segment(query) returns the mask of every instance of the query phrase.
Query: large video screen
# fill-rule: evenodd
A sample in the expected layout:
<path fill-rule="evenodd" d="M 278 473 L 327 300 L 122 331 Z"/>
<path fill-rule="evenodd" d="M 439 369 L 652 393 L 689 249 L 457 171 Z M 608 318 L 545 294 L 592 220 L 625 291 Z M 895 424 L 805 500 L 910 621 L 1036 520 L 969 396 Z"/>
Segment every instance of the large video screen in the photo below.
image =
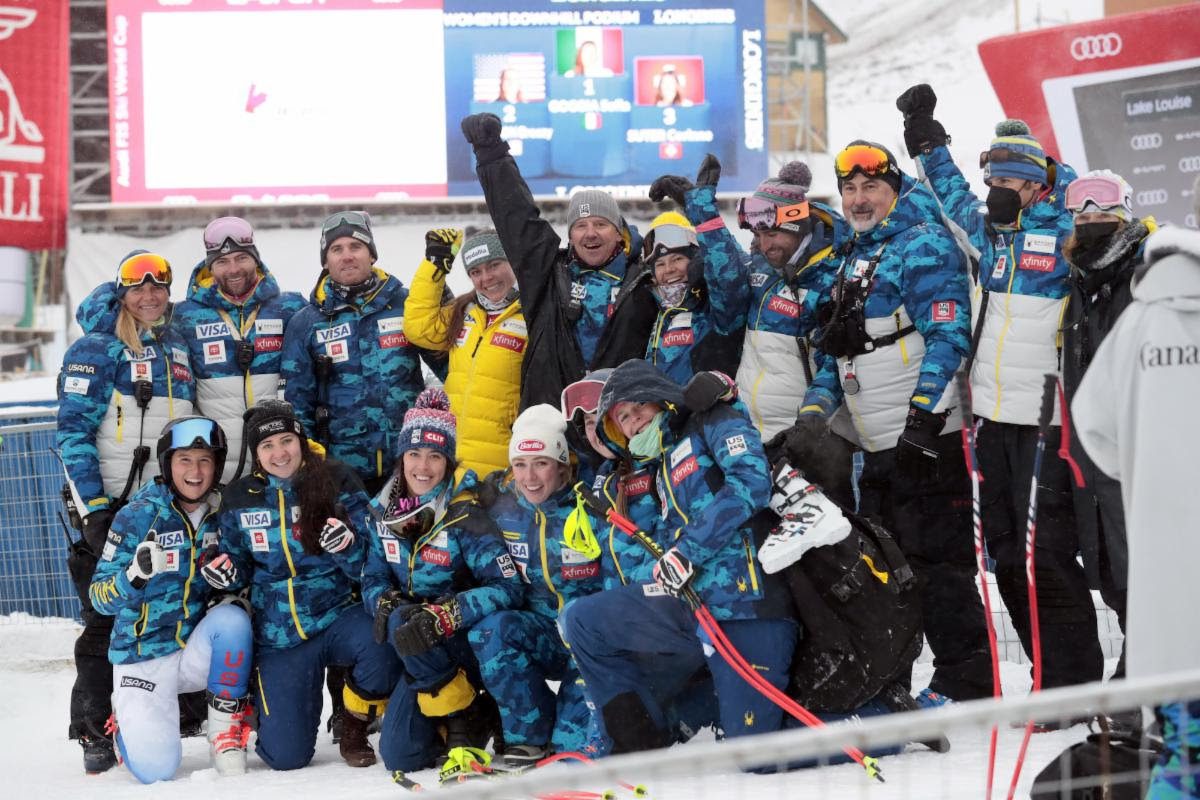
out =
<path fill-rule="evenodd" d="M 458 128 L 463 115 L 487 111 L 499 115 L 516 161 L 536 195 L 567 195 L 581 186 L 605 187 L 622 196 L 640 194 L 662 173 L 692 174 L 706 152 L 718 154 L 723 166 L 722 190 L 749 191 L 767 171 L 763 2 L 692 0 L 669 4 L 639 0 L 403 0 L 108 0 L 113 203 L 275 202 L 479 196 L 473 157 Z"/>

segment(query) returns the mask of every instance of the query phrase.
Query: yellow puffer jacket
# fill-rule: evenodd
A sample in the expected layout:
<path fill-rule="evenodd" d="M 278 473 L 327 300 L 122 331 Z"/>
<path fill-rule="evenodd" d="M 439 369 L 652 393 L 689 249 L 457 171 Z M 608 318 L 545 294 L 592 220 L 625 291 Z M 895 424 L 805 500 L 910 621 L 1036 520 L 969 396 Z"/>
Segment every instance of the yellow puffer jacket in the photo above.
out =
<path fill-rule="evenodd" d="M 461 332 L 453 343 L 446 340 L 452 305 L 440 304 L 446 279 L 427 261 L 423 261 L 415 274 L 405 306 L 404 332 L 410 343 L 427 349 L 449 351 L 449 366 L 445 388 L 457 421 L 457 459 L 460 467 L 468 467 L 481 477 L 508 466 L 508 447 L 512 424 L 519 413 L 521 364 L 527 344 L 527 332 L 519 301 L 512 303 L 488 325 L 486 311 L 474 303 L 468 306 Z"/>

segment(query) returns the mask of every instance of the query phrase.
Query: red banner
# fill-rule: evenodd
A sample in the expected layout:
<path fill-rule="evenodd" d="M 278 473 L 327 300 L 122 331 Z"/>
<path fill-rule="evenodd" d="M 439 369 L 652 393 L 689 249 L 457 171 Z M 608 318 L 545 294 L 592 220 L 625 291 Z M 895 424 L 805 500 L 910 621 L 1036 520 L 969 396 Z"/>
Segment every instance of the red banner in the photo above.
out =
<path fill-rule="evenodd" d="M 69 96 L 70 89 L 68 4 L 62 0 L 8 0 L 0 9 L 0 245 L 36 250 L 64 248 L 69 204 Z"/>

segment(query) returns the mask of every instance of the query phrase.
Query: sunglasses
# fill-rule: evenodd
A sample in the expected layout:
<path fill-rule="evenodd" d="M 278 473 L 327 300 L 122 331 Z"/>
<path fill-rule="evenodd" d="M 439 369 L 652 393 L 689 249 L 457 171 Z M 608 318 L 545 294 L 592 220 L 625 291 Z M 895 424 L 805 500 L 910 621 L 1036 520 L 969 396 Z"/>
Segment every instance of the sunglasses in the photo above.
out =
<path fill-rule="evenodd" d="M 643 241 L 643 260 L 651 264 L 659 258 L 671 252 L 690 246 L 698 246 L 698 241 L 695 231 L 677 225 L 667 224 L 649 231 Z"/>
<path fill-rule="evenodd" d="M 370 216 L 364 211 L 342 211 L 334 214 L 327 218 L 322 225 L 322 233 L 326 233 L 344 225 L 360 227 L 370 230 L 371 225 Z"/>
<path fill-rule="evenodd" d="M 226 447 L 224 434 L 216 422 L 207 418 L 193 418 L 174 422 L 168 431 L 171 450 L 197 448 L 214 449 Z"/>
<path fill-rule="evenodd" d="M 782 207 L 762 198 L 752 196 L 739 199 L 737 206 L 738 223 L 741 229 L 756 231 L 770 230 L 801 221 L 809 216 L 810 210 L 808 200 Z"/>
<path fill-rule="evenodd" d="M 873 145 L 858 144 L 848 146 L 838 153 L 835 159 L 835 173 L 838 179 L 849 179 L 857 172 L 872 177 L 879 177 L 889 174 L 899 174 L 898 168 L 893 162 L 888 153 L 881 148 Z"/>
<path fill-rule="evenodd" d="M 1022 161 L 1044 168 L 1045 164 L 1028 154 L 1004 148 L 994 148 L 980 152 L 979 165 L 983 169 L 988 163 L 1000 163 Z"/>
<path fill-rule="evenodd" d="M 1088 202 L 1093 203 L 1102 210 L 1120 207 L 1125 205 L 1125 193 L 1122 185 L 1106 177 L 1083 177 L 1073 181 L 1068 185 L 1066 193 L 1066 208 L 1073 212 L 1080 212 Z"/>
<path fill-rule="evenodd" d="M 203 238 L 206 251 L 219 250 L 228 239 L 238 246 L 254 246 L 254 235 L 252 226 L 245 220 L 237 217 L 222 217 L 210 222 L 204 231 Z"/>
<path fill-rule="evenodd" d="M 166 259 L 159 255 L 151 253 L 141 253 L 129 257 L 122 261 L 118 269 L 117 285 L 121 287 L 136 287 L 149 280 L 159 285 L 169 288 L 172 281 L 172 270 Z"/>

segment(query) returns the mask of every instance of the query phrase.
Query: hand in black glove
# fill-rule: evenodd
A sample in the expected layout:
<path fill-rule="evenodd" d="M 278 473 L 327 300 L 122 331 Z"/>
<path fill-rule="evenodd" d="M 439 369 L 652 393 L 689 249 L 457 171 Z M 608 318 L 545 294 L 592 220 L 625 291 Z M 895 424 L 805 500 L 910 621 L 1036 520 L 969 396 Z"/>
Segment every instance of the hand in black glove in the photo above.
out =
<path fill-rule="evenodd" d="M 425 235 L 425 258 L 443 275 L 447 274 L 451 269 L 453 262 L 463 243 L 464 231 L 456 228 L 440 228 L 427 231 Z"/>
<path fill-rule="evenodd" d="M 780 432 L 763 446 L 771 464 L 776 464 L 780 461 L 784 461 L 802 472 L 808 473 L 813 467 L 814 463 L 821 460 L 825 443 L 830 435 L 827 422 L 820 414 L 808 413 L 799 416 L 792 427 Z"/>
<path fill-rule="evenodd" d="M 166 553 L 151 533 L 146 540 L 138 544 L 133 559 L 126 570 L 126 575 L 134 589 L 143 589 L 150 578 L 166 569 L 167 561 Z"/>
<path fill-rule="evenodd" d="M 404 624 L 394 632 L 393 641 L 399 655 L 403 657 L 418 655 L 431 649 L 453 635 L 461 624 L 461 612 L 457 600 L 452 599 L 442 604 L 424 604 L 416 608 Z"/>
<path fill-rule="evenodd" d="M 683 593 L 695 574 L 694 564 L 673 546 L 660 557 L 653 568 L 652 574 L 655 581 L 671 596 L 678 597 Z"/>
<path fill-rule="evenodd" d="M 932 483 L 939 479 L 939 457 L 936 442 L 945 424 L 945 415 L 934 414 L 914 406 L 909 406 L 905 429 L 902 433 L 897 444 L 896 455 L 896 465 L 897 471 L 908 476 L 917 483 Z"/>
<path fill-rule="evenodd" d="M 715 154 L 707 153 L 697 173 L 695 184 L 697 186 L 707 186 L 715 189 L 719 181 L 721 174 L 721 165 Z"/>
<path fill-rule="evenodd" d="M 221 590 L 228 589 L 239 581 L 238 570 L 227 554 L 219 554 L 201 567 L 201 574 L 207 583 L 215 589 Z"/>
<path fill-rule="evenodd" d="M 355 541 L 354 532 L 340 519 L 329 517 L 319 536 L 319 546 L 328 553 L 339 553 L 350 547 Z"/>
<path fill-rule="evenodd" d="M 943 126 L 932 117 L 937 99 L 933 89 L 927 84 L 918 84 L 909 88 L 896 99 L 896 106 L 904 116 L 904 136 L 908 154 L 912 157 L 930 152 L 933 148 L 946 145 L 950 140 Z"/>
<path fill-rule="evenodd" d="M 482 166 L 509 153 L 509 145 L 501 139 L 502 123 L 499 117 L 490 113 L 481 113 L 465 117 L 460 124 L 464 137 L 473 147 L 478 165 Z"/>
<path fill-rule="evenodd" d="M 83 518 L 82 525 L 83 538 L 94 555 L 99 556 L 104 548 L 108 532 L 115 514 L 114 510 L 110 508 L 104 508 L 92 512 Z"/>
<path fill-rule="evenodd" d="M 681 207 L 685 205 L 685 194 L 694 187 L 691 181 L 685 177 L 674 175 L 663 175 L 655 180 L 651 185 L 648 195 L 653 202 L 661 202 L 665 197 L 669 197 Z"/>
<path fill-rule="evenodd" d="M 373 624 L 373 639 L 378 644 L 383 644 L 387 639 L 387 632 L 388 622 L 393 611 L 402 606 L 408 602 L 400 591 L 393 589 L 389 589 L 379 598 Z"/>
<path fill-rule="evenodd" d="M 697 372 L 688 382 L 684 389 L 684 405 L 693 412 L 707 411 L 720 402 L 731 402 L 736 399 L 738 390 L 735 381 L 723 372 L 712 370 Z"/>

